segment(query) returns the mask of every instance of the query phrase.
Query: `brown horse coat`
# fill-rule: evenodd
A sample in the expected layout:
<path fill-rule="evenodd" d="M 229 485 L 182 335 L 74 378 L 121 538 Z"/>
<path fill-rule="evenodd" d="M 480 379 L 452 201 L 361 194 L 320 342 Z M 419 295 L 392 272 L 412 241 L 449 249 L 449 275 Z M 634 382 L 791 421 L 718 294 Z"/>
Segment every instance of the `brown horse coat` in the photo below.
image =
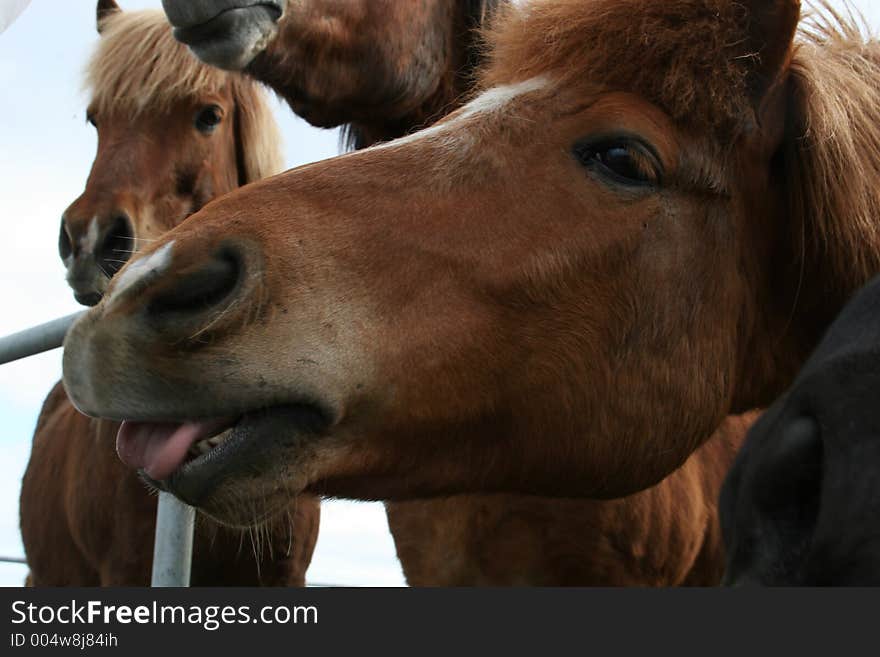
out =
<path fill-rule="evenodd" d="M 713 586 L 720 583 L 724 562 L 716 501 L 725 475 L 757 413 L 728 418 L 716 433 L 679 468 L 662 482 L 642 492 L 615 500 L 549 499 L 540 497 L 505 495 L 463 495 L 442 499 L 387 503 L 389 523 L 408 584 L 418 586 L 680 586 Z"/>

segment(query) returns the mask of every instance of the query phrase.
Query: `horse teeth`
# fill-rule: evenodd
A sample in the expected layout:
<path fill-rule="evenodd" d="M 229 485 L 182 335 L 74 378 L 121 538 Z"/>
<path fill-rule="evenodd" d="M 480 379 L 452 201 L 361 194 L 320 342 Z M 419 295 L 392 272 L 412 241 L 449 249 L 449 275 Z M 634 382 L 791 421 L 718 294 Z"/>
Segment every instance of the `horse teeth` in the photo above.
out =
<path fill-rule="evenodd" d="M 221 434 L 206 439 L 202 439 L 189 447 L 188 454 L 195 458 L 205 454 L 225 441 L 225 434 Z"/>

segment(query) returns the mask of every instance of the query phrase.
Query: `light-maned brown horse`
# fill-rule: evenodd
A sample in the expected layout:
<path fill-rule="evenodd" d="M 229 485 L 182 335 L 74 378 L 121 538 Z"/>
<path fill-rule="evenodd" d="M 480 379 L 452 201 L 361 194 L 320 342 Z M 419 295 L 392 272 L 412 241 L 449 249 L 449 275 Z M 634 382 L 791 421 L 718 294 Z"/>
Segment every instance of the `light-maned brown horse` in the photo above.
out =
<path fill-rule="evenodd" d="M 505 495 L 475 496 L 387 503 L 389 526 L 406 579 L 411 585 L 591 585 L 630 584 L 643 585 L 714 584 L 720 580 L 722 556 L 714 509 L 722 477 L 749 423 L 732 417 L 711 443 L 688 461 L 687 465 L 653 489 L 636 497 L 606 502 Z M 475 69 L 480 63 L 477 28 L 489 19 L 499 2 L 480 0 L 433 0 L 421 4 L 366 0 L 343 3 L 312 0 L 276 4 L 285 10 L 276 27 L 262 6 L 249 10 L 266 18 L 265 31 L 274 33 L 256 54 L 249 49 L 253 32 L 231 22 L 224 30 L 192 30 L 193 23 L 219 20 L 236 6 L 236 0 L 164 0 L 172 22 L 183 22 L 179 34 L 202 58 L 227 68 L 240 68 L 270 86 L 299 113 L 316 125 L 327 127 L 346 122 L 354 146 L 364 147 L 426 127 L 462 104 L 476 81 Z"/>
<path fill-rule="evenodd" d="M 62 223 L 61 256 L 79 276 L 70 280 L 81 294 L 100 296 L 111 274 L 140 242 L 156 238 L 216 196 L 281 169 L 277 129 L 259 86 L 236 75 L 215 71 L 197 62 L 173 38 L 161 12 L 120 12 L 113 3 L 98 2 L 98 26 L 102 35 L 87 71 L 92 98 L 88 113 L 98 130 L 98 152 L 83 195 L 68 208 Z M 23 480 L 21 498 L 21 530 L 34 585 L 147 585 L 150 579 L 156 500 L 136 474 L 121 464 L 113 448 L 118 422 L 87 418 L 72 407 L 59 382 L 45 401 L 36 429 L 30 461 Z M 235 585 L 280 584 L 301 585 L 316 541 L 319 512 L 317 500 L 305 495 L 289 506 L 283 521 L 254 535 L 255 546 L 243 532 L 224 528 L 200 517 L 196 534 L 192 580 L 194 584 Z"/>
<path fill-rule="evenodd" d="M 223 453 L 186 462 L 160 485 L 218 518 L 248 523 L 244 502 L 279 508 L 289 492 L 308 490 L 355 498 L 397 499 L 492 490 L 591 498 L 625 497 L 656 484 L 682 465 L 728 415 L 768 404 L 782 391 L 848 295 L 880 267 L 880 89 L 880 49 L 848 24 L 806 24 L 799 34 L 800 3 L 794 0 L 678 0 L 653 4 L 633 0 L 546 0 L 505 10 L 491 35 L 491 59 L 474 100 L 431 128 L 384 145 L 289 172 L 225 196 L 167 234 L 123 270 L 100 305 L 75 323 L 65 347 L 65 385 L 82 411 L 126 420 L 118 439 L 119 452 L 132 467 L 151 463 L 143 442 L 149 433 L 168 457 L 182 435 L 220 436 Z M 170 379 L 172 361 L 187 373 Z M 196 308 L 187 302 L 195 294 L 207 301 Z"/>

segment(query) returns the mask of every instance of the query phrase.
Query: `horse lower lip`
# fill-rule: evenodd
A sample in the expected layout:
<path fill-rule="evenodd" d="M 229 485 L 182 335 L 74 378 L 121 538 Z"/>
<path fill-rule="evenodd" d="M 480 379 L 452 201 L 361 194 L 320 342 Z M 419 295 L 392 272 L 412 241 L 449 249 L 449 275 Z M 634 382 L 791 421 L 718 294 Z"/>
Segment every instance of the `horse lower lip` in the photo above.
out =
<path fill-rule="evenodd" d="M 228 37 L 230 33 L 230 27 L 234 22 L 234 13 L 245 11 L 264 11 L 273 22 L 277 22 L 281 15 L 281 10 L 273 4 L 256 4 L 248 7 L 233 7 L 225 10 L 203 23 L 184 27 L 175 27 L 173 31 L 174 37 L 179 41 L 190 46 L 201 44 L 215 40 L 220 40 Z"/>
<path fill-rule="evenodd" d="M 222 443 L 199 458 L 185 463 L 166 480 L 158 482 L 145 478 L 152 484 L 175 495 L 192 506 L 198 506 L 221 484 L 243 473 L 251 477 L 269 464 L 276 462 L 279 448 L 284 444 L 284 436 L 286 432 L 301 434 L 317 434 L 328 422 L 320 410 L 314 407 L 300 404 L 293 404 L 268 408 L 243 415 L 236 424 L 229 429 L 229 434 Z"/>

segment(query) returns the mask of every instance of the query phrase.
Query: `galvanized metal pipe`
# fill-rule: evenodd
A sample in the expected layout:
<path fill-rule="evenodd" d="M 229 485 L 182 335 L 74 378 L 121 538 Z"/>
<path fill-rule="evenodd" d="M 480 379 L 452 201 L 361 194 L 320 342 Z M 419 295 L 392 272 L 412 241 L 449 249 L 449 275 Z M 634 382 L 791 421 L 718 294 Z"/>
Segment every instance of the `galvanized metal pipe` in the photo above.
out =
<path fill-rule="evenodd" d="M 169 493 L 161 492 L 159 496 L 153 559 L 151 587 L 189 587 L 190 581 L 195 509 L 183 503 Z"/>
<path fill-rule="evenodd" d="M 0 556 L 0 563 L 10 563 L 26 565 L 27 563 L 26 559 L 19 557 L 8 557 Z"/>
<path fill-rule="evenodd" d="M 73 323 L 84 311 L 76 313 L 0 338 L 0 365 L 61 347 L 67 331 Z"/>

